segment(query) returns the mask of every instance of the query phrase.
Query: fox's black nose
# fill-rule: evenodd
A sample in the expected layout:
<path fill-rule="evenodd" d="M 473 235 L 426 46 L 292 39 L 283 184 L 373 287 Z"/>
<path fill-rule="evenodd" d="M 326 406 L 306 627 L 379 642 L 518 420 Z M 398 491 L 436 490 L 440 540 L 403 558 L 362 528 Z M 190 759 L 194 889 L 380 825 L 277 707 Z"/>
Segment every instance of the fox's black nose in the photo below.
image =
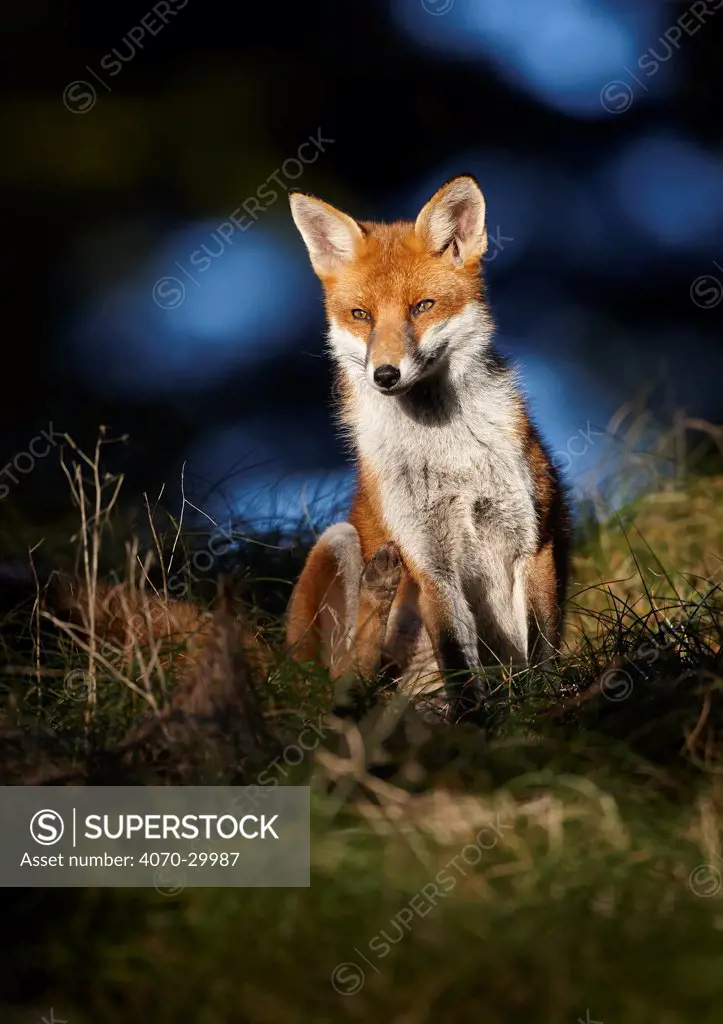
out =
<path fill-rule="evenodd" d="M 375 369 L 373 376 L 374 381 L 378 386 L 387 390 L 391 389 L 399 380 L 401 376 L 400 370 L 396 367 L 390 364 L 385 364 Z"/>

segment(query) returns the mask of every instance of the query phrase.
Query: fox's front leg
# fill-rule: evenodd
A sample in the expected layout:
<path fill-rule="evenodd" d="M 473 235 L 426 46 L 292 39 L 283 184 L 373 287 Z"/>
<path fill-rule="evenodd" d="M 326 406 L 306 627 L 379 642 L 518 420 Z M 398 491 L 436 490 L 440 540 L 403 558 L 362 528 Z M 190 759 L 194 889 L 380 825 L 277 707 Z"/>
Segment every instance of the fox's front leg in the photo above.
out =
<path fill-rule="evenodd" d="M 445 679 L 445 688 L 449 702 L 448 717 L 451 722 L 458 722 L 479 708 L 485 695 L 480 669 L 477 628 L 475 618 L 461 587 L 453 584 L 424 580 L 420 588 L 420 609 L 423 621 L 436 655 L 440 670 L 451 677 Z"/>

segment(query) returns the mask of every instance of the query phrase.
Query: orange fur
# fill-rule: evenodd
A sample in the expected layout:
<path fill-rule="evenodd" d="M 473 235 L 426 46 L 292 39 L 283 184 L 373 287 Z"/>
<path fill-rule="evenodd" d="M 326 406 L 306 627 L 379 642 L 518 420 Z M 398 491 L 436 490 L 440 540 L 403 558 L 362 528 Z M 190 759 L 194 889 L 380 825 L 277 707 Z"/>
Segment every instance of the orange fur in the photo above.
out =
<path fill-rule="evenodd" d="M 447 324 L 473 307 L 486 310 L 481 264 L 487 242 L 482 194 L 471 178 L 463 176 L 445 184 L 426 205 L 415 222 L 361 223 L 311 196 L 292 195 L 292 210 L 322 284 L 328 322 L 339 335 L 340 354 L 350 362 L 338 368 L 338 414 L 352 435 L 360 430 L 361 407 L 348 366 L 372 387 L 371 375 L 378 367 L 413 368 L 410 387 L 424 378 L 429 351 L 420 342 L 436 335 L 429 329 Z M 422 622 L 440 667 L 459 667 L 459 648 L 450 656 L 454 614 L 438 584 L 384 519 L 381 492 L 389 493 L 387 467 L 357 453 L 357 486 L 348 522 L 355 535 L 324 535 L 310 554 L 292 598 L 287 638 L 299 656 L 314 656 L 329 666 L 329 622 L 343 618 L 351 602 L 344 574 L 350 564 L 356 574 L 386 542 L 394 541 L 402 554 L 403 570 L 393 603 L 390 621 L 407 621 L 411 635 L 415 623 Z M 564 492 L 553 465 L 527 413 L 521 393 L 509 398 L 518 463 L 525 466 L 532 481 L 531 495 L 526 493 L 528 520 L 537 524 L 536 550 L 526 547 L 526 585 L 519 620 L 527 613 L 533 647 L 539 636 L 553 649 L 559 648 L 567 562 L 569 525 Z M 433 299 L 430 309 L 418 310 L 418 303 Z M 410 648 L 404 636 L 397 650 Z M 357 350 L 355 338 L 367 346 Z M 415 544 L 408 530 L 408 546 Z"/>
<path fill-rule="evenodd" d="M 479 293 L 478 267 L 472 262 L 457 268 L 450 260 L 430 254 L 414 230 L 414 224 L 398 222 L 390 225 L 366 223 L 361 225 L 366 233 L 358 247 L 354 262 L 340 274 L 320 274 L 324 287 L 326 311 L 329 319 L 369 342 L 372 323 L 355 319 L 350 310 L 361 307 L 374 315 L 374 365 L 387 363 L 398 364 L 404 352 L 404 338 L 416 345 L 420 331 L 457 313 Z M 437 296 L 434 307 L 417 320 L 409 320 L 409 308 L 432 295 Z"/>
<path fill-rule="evenodd" d="M 287 612 L 287 643 L 299 661 L 314 661 L 332 667 L 336 660 L 334 645 L 336 624 L 329 609 L 340 608 L 340 614 L 347 614 L 344 597 L 338 576 L 338 567 L 328 547 L 316 545 L 310 552 L 304 568 L 304 585 L 294 589 Z"/>
<path fill-rule="evenodd" d="M 377 549 L 391 537 L 391 532 L 384 520 L 382 514 L 378 487 L 376 483 L 374 471 L 360 459 L 358 470 L 358 480 L 349 518 L 350 523 L 355 527 L 360 537 L 363 561 L 368 561 Z"/>

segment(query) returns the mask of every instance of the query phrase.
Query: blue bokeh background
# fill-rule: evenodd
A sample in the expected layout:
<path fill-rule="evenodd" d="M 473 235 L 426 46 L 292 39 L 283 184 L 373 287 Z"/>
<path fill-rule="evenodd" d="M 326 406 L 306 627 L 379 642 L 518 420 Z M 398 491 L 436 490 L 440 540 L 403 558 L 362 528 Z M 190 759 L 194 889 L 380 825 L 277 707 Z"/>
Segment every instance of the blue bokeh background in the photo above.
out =
<path fill-rule="evenodd" d="M 10 310 L 24 325 L 23 357 L 35 377 L 12 388 L 19 408 L 7 413 L 9 445 L 46 417 L 82 433 L 103 421 L 132 436 L 129 481 L 140 489 L 166 481 L 174 494 L 183 464 L 194 501 L 263 519 L 327 513 L 349 496 L 350 466 L 333 428 L 320 289 L 288 213 L 288 187 L 317 193 L 362 219 L 411 217 L 446 178 L 466 170 L 477 175 L 487 197 L 491 244 L 486 271 L 502 350 L 519 363 L 533 412 L 552 448 L 561 453 L 581 430 L 603 431 L 616 408 L 642 395 L 661 419 L 674 407 L 714 420 L 723 416 L 720 294 L 723 284 L 723 146 L 718 106 L 723 5 L 711 0 L 696 10 L 658 0 L 349 0 L 343 5 L 324 0 L 313 7 L 289 8 L 278 19 L 256 8 L 220 13 L 184 5 L 166 25 L 134 47 L 127 38 L 146 10 L 119 15 L 74 2 L 58 19 L 63 43 L 47 44 L 39 96 L 19 98 L 9 127 L 28 155 L 9 160 L 9 204 L 36 263 L 15 260 Z M 616 459 L 607 438 L 564 465 L 579 490 L 598 485 Z M 242 204 L 275 174 L 275 198 L 241 229 Z M 296 174 L 298 146 L 319 133 L 327 140 L 316 158 Z M 110 80 L 103 57 L 115 49 L 129 57 Z M 90 108 L 65 85 L 76 78 L 92 87 Z M 16 10 L 13 27 L 21 40 L 29 25 Z M 31 105 L 46 111 L 47 123 L 31 119 Z"/>

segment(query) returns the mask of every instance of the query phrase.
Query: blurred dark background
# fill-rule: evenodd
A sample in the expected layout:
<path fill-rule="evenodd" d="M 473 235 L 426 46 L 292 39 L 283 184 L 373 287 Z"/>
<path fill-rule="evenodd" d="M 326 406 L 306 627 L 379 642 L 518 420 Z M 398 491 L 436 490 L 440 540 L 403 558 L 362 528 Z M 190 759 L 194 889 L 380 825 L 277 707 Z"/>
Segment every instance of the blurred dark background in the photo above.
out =
<path fill-rule="evenodd" d="M 436 187 L 457 172 L 475 173 L 487 196 L 490 240 L 487 274 L 502 349 L 520 363 L 534 415 L 572 478 L 589 468 L 596 446 L 569 440 L 603 426 L 619 404 L 644 394 L 662 417 L 671 408 L 723 422 L 723 120 L 723 1 L 686 4 L 656 0 L 342 0 L 271 4 L 188 0 L 103 6 L 80 0 L 39 0 L 6 9 L 3 189 L 5 350 L 0 457 L 17 481 L 1 479 L 28 516 L 43 518 L 68 501 L 55 456 L 12 463 L 49 424 L 89 448 L 101 423 L 130 438 L 119 456 L 132 494 L 166 485 L 166 502 L 177 499 L 183 462 L 187 494 L 214 514 L 223 507 L 259 516 L 302 508 L 315 495 L 347 486 L 348 463 L 331 421 L 331 371 L 324 353 L 322 296 L 288 212 L 288 188 L 316 193 L 360 218 L 412 218 Z"/>

